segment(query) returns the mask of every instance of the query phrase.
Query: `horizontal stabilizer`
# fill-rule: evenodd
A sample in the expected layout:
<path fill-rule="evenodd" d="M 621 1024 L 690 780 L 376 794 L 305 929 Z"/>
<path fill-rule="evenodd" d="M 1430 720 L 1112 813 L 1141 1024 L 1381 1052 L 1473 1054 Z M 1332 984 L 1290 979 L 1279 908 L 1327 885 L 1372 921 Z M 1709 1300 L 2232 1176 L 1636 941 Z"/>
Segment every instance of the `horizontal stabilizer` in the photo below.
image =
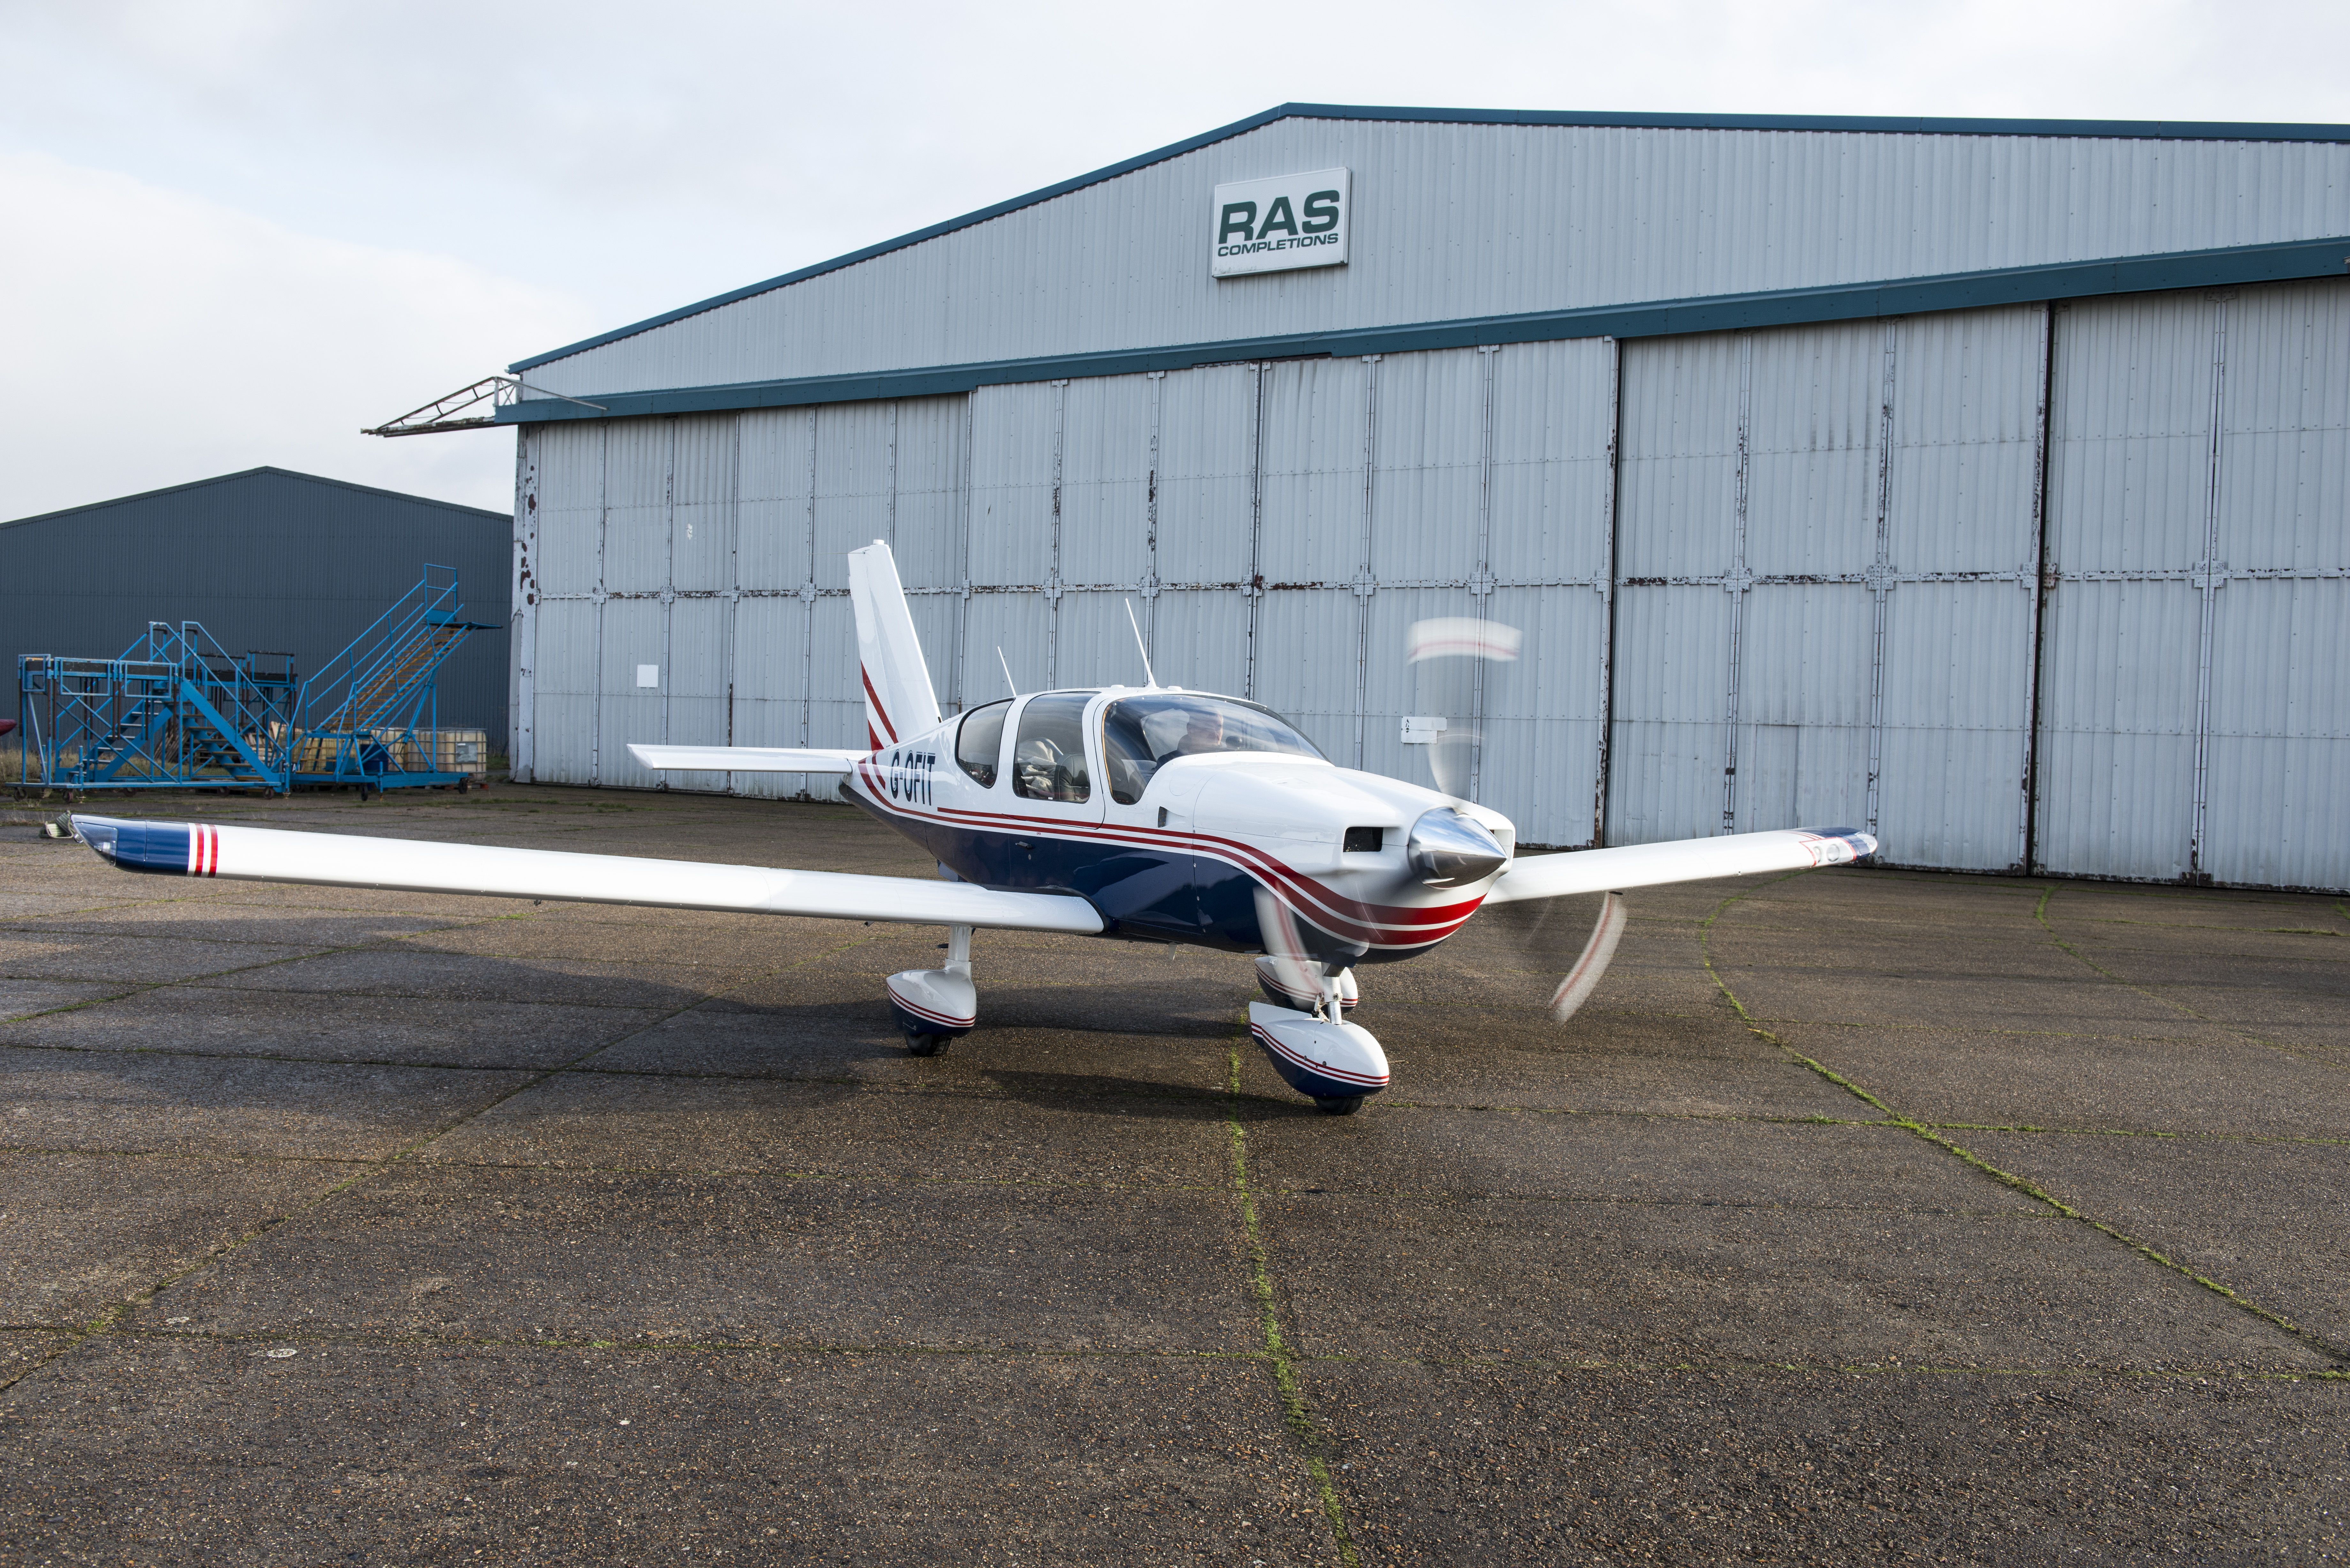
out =
<path fill-rule="evenodd" d="M 845 750 L 630 744 L 628 749 L 639 764 L 652 771 L 691 771 L 848 774 L 869 753 Z"/>
<path fill-rule="evenodd" d="M 1791 829 L 1531 857 L 1513 861 L 1483 900 L 1488 905 L 1627 889 L 1633 888 L 1824 867 L 1850 862 L 1875 854 L 1878 843 L 1873 836 L 1846 828 L 1813 830 Z"/>
<path fill-rule="evenodd" d="M 76 837 L 121 869 L 162 874 L 422 892 L 470 894 L 823 918 L 1097 934 L 1104 924 L 1092 905 L 1080 896 L 993 890 L 968 883 L 282 831 L 239 826 L 76 816 L 69 818 Z"/>

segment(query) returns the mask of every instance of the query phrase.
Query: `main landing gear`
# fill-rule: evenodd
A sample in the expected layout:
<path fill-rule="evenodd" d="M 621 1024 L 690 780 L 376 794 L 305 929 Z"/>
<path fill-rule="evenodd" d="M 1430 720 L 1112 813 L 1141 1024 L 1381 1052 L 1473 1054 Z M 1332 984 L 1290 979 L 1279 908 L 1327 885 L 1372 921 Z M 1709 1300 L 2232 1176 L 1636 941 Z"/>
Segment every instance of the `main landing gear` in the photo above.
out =
<path fill-rule="evenodd" d="M 1387 1087 L 1389 1064 L 1377 1040 L 1365 1028 L 1342 1021 L 1357 998 L 1352 971 L 1335 965 L 1279 964 L 1270 958 L 1257 960 L 1261 985 L 1274 1003 L 1252 1002 L 1248 1008 L 1251 1034 L 1281 1076 L 1325 1114 L 1346 1116 L 1358 1112 L 1367 1097 Z M 903 1035 L 910 1055 L 931 1058 L 975 1026 L 977 1007 L 971 962 L 972 927 L 951 927 L 947 962 L 940 969 L 902 971 L 889 976 L 885 985 L 892 1018 Z"/>
<path fill-rule="evenodd" d="M 972 926 L 951 927 L 948 961 L 942 969 L 902 971 L 889 977 L 886 985 L 892 1017 L 904 1036 L 909 1054 L 918 1057 L 935 1056 L 953 1039 L 969 1033 L 976 1022 L 976 1000 L 971 968 Z"/>

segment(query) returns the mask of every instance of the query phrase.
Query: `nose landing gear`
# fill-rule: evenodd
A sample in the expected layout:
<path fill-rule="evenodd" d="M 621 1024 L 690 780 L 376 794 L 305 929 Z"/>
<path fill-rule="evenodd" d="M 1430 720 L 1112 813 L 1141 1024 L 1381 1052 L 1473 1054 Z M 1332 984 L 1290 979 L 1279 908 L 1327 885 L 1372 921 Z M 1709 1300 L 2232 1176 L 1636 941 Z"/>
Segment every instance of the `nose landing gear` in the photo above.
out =
<path fill-rule="evenodd" d="M 1315 1100 L 1317 1109 L 1330 1115 L 1351 1115 L 1359 1110 L 1365 1098 L 1388 1086 L 1390 1067 L 1376 1038 L 1359 1025 L 1304 1016 L 1290 1008 L 1250 1003 L 1250 1033 L 1275 1069 L 1293 1088 Z"/>

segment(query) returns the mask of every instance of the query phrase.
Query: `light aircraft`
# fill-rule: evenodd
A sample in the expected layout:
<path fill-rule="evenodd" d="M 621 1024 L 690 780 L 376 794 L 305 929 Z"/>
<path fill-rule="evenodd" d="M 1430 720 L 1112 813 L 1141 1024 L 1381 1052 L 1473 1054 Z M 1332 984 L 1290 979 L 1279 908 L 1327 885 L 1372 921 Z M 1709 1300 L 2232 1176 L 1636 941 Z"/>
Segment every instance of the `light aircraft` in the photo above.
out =
<path fill-rule="evenodd" d="M 916 842 L 939 863 L 939 881 L 74 815 L 74 836 L 122 870 L 177 875 L 939 925 L 951 933 L 944 966 L 889 976 L 887 1003 L 913 1055 L 930 1056 L 978 1023 L 971 937 L 981 927 L 1192 945 L 1253 955 L 1264 1002 L 1249 1005 L 1251 1033 L 1285 1081 L 1327 1113 L 1349 1114 L 1389 1083 L 1389 1063 L 1375 1036 L 1345 1018 L 1358 1000 L 1357 969 L 1426 954 L 1486 906 L 1605 892 L 1598 925 L 1551 1004 L 1563 1021 L 1596 987 L 1625 925 L 1622 888 L 1836 865 L 1873 855 L 1877 839 L 1851 829 L 1784 830 L 1515 858 L 1512 822 L 1453 790 L 1434 789 L 1332 764 L 1305 736 L 1269 708 L 1241 699 L 1158 685 L 1144 659 L 1147 684 L 1019 694 L 942 718 L 889 550 L 880 542 L 847 554 L 869 746 L 860 751 L 632 744 L 629 751 L 650 770 L 840 774 L 842 795 Z M 1491 622 L 1439 622 L 1415 658 L 1479 653 Z"/>

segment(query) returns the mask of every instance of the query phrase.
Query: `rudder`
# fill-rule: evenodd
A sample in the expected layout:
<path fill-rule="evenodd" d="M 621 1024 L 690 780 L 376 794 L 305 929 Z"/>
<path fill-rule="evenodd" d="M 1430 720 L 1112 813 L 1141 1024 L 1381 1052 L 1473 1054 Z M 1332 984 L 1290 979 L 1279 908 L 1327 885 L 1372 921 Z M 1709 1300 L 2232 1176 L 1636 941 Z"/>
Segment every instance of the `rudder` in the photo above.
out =
<path fill-rule="evenodd" d="M 869 744 L 875 751 L 937 727 L 942 718 L 889 545 L 878 539 L 873 545 L 847 553 Z"/>

